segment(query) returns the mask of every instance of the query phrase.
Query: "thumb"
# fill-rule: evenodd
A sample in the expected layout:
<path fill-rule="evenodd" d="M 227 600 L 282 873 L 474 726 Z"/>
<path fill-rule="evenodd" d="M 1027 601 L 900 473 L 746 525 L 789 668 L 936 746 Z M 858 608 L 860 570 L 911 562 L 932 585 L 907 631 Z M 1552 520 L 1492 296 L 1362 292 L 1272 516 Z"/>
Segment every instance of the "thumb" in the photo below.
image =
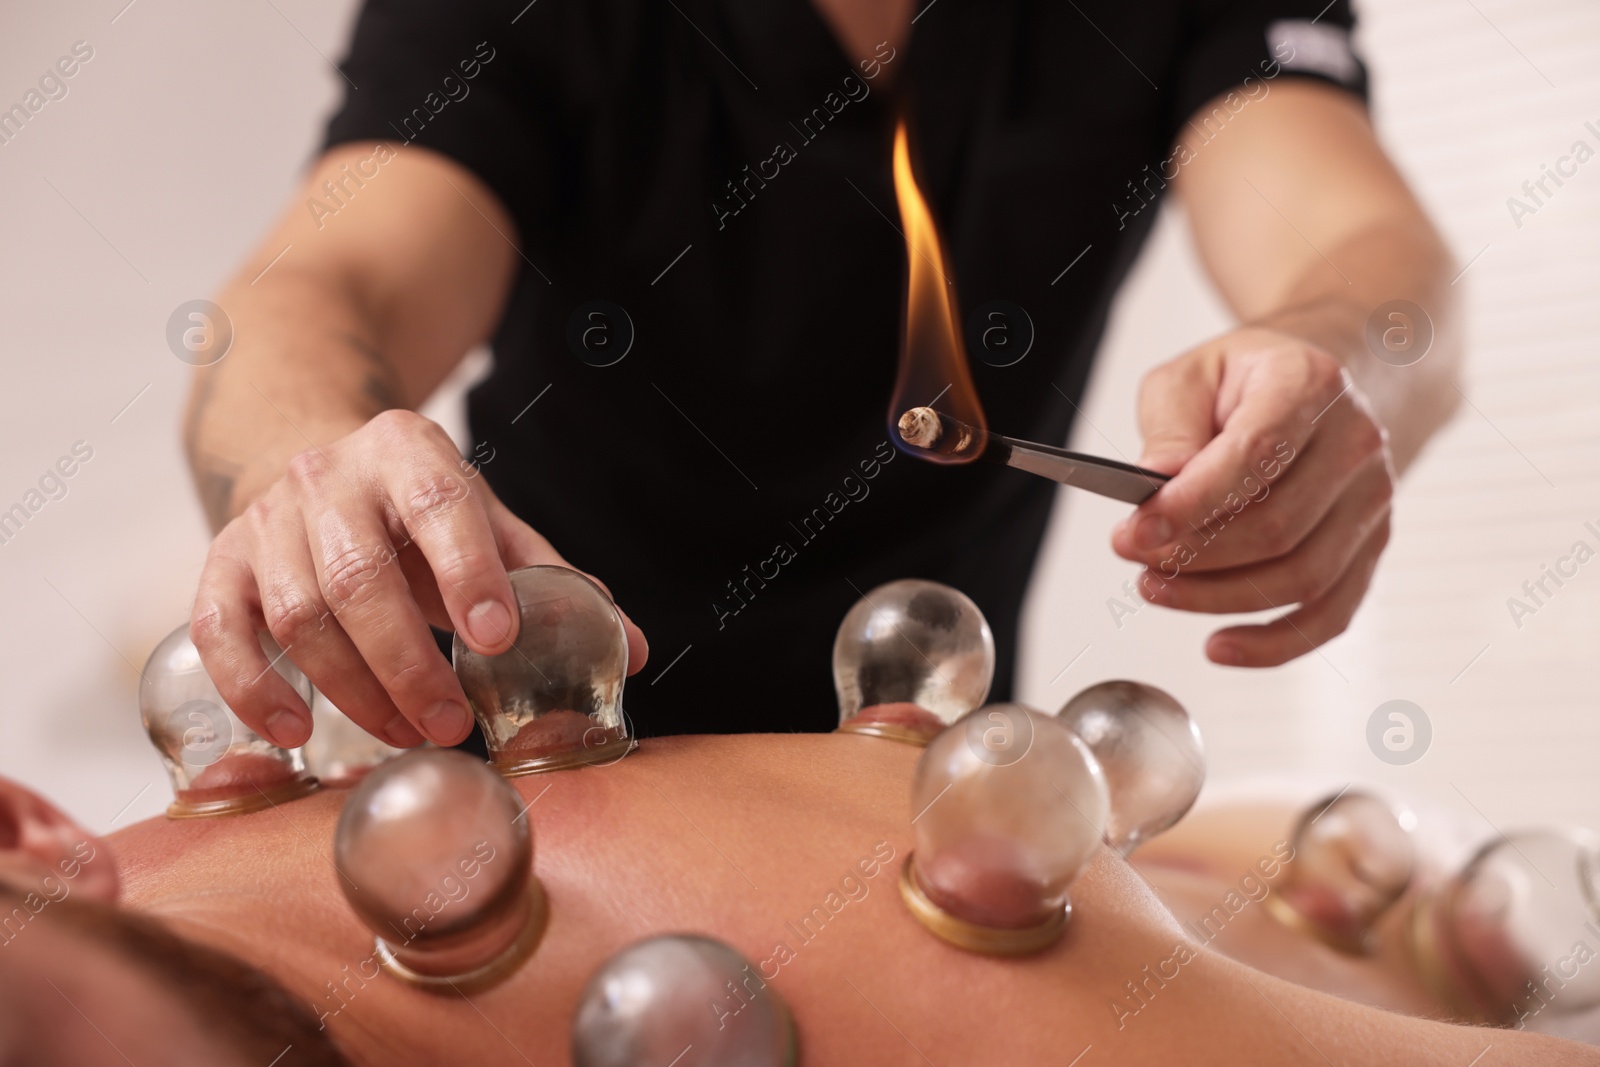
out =
<path fill-rule="evenodd" d="M 1216 362 L 1193 352 L 1150 371 L 1141 383 L 1138 401 L 1138 419 L 1144 444 L 1137 465 L 1165 474 L 1176 474 L 1216 436 L 1215 413 L 1219 384 Z M 1144 555 L 1165 545 L 1172 536 L 1172 524 L 1161 512 L 1162 492 L 1158 492 L 1113 528 L 1112 550 L 1127 559 L 1146 562 Z"/>
<path fill-rule="evenodd" d="M 1137 465 L 1166 474 L 1175 474 L 1217 434 L 1215 419 L 1218 385 L 1214 372 L 1205 360 L 1185 358 L 1152 370 L 1142 381 L 1138 403 L 1138 416 L 1144 447 Z"/>

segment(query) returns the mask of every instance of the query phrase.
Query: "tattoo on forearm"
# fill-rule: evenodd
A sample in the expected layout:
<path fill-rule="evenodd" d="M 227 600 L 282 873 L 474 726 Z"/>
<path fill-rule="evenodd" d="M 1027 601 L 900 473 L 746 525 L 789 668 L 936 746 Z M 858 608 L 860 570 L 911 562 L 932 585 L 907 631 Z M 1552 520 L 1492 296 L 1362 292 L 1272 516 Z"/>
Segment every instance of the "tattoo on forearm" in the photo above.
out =
<path fill-rule="evenodd" d="M 200 369 L 183 427 L 183 441 L 202 506 L 214 531 L 219 530 L 233 518 L 233 499 L 239 475 L 246 464 L 221 458 L 208 450 L 217 442 L 208 441 L 204 432 L 214 394 L 224 367 L 220 364 Z M 345 334 L 338 338 L 364 359 L 359 397 L 365 399 L 372 415 L 388 409 L 404 406 L 403 392 L 398 373 L 378 349 L 357 335 Z"/>
<path fill-rule="evenodd" d="M 374 406 L 373 414 L 389 409 L 404 406 L 399 375 L 381 351 L 365 340 L 353 334 L 344 334 L 342 340 L 364 357 L 368 365 L 362 383 L 362 393 Z"/>

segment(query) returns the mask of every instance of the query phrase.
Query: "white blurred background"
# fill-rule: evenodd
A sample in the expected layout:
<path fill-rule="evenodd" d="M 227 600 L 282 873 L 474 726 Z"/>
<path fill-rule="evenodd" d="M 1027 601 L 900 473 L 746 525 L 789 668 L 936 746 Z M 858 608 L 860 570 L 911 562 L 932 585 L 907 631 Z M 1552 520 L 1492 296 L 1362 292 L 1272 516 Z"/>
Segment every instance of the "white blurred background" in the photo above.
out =
<path fill-rule="evenodd" d="M 1449 817 L 1472 839 L 1530 823 L 1575 822 L 1600 830 L 1600 554 L 1517 625 L 1506 602 L 1522 590 L 1581 540 L 1600 553 L 1600 159 L 1591 160 L 1518 226 L 1507 205 L 1580 140 L 1600 153 L 1600 5 L 1584 0 L 1358 0 L 1364 50 L 1375 81 L 1373 114 L 1384 143 L 1445 234 L 1463 269 L 1468 355 L 1462 410 L 1406 476 L 1394 505 L 1394 535 L 1364 606 L 1346 635 L 1278 670 L 1258 672 L 1212 666 L 1200 650 L 1218 620 L 1147 607 L 1131 617 L 1108 606 L 1137 571 L 1109 553 L 1104 532 L 1126 509 L 1083 493 L 1059 498 L 1049 556 L 1033 585 L 1021 695 L 1035 704 L 1053 707 L 1093 680 L 1124 675 L 1164 686 L 1195 712 L 1207 738 L 1211 794 L 1266 781 L 1302 794 L 1360 783 L 1383 785 Z M 1180 211 L 1169 208 L 1118 309 L 1072 446 L 1114 456 L 1139 452 L 1132 398 L 1143 370 L 1230 324 L 1200 273 Z M 1379 705 L 1398 698 L 1419 705 L 1432 724 L 1432 743 L 1416 763 L 1392 767 L 1368 748 L 1367 722 Z"/>
<path fill-rule="evenodd" d="M 1166 687 L 1196 711 L 1209 742 L 1213 793 L 1269 783 L 1301 792 L 1377 782 L 1455 815 L 1476 835 L 1531 822 L 1572 821 L 1599 828 L 1600 559 L 1589 563 L 1518 629 L 1505 602 L 1580 539 L 1600 550 L 1600 444 L 1600 358 L 1600 161 L 1589 162 L 1519 229 L 1505 202 L 1581 139 L 1600 150 L 1600 9 L 1590 0 L 1366 0 L 1362 41 L 1376 80 L 1374 112 L 1385 141 L 1458 252 L 1470 318 L 1469 404 L 1408 477 L 1396 504 L 1396 532 L 1371 595 L 1348 635 L 1278 671 L 1249 672 L 1211 667 L 1200 652 L 1213 620 L 1146 608 L 1117 622 L 1108 604 L 1136 572 L 1105 547 L 1120 506 L 1080 494 L 1060 510 L 1031 601 L 1021 697 L 1051 707 L 1092 681 L 1125 675 Z M 0 403 L 0 512 L 18 502 L 80 440 L 94 454 L 0 551 L 0 650 L 9 692 L 0 715 L 0 771 L 42 790 L 100 832 L 159 813 L 171 797 L 161 769 L 138 724 L 135 684 L 146 654 L 187 612 L 208 538 L 182 462 L 177 425 L 188 373 L 164 342 L 167 317 L 180 302 L 211 294 L 288 198 L 340 88 L 331 60 L 342 52 L 352 1 L 77 0 L 48 5 L 6 0 L 0 48 L 0 105 L 10 105 L 80 39 L 94 55 L 0 153 L 0 321 L 6 369 Z M 1180 218 L 1169 210 L 1121 301 L 1074 447 L 1111 455 L 1138 453 L 1131 398 L 1142 371 L 1227 326 L 1226 316 L 1200 276 Z M 1432 721 L 1432 747 L 1413 765 L 1389 766 L 1367 748 L 1366 720 L 1381 702 L 1413 700 Z M 459 425 L 459 385 L 430 409 Z"/>

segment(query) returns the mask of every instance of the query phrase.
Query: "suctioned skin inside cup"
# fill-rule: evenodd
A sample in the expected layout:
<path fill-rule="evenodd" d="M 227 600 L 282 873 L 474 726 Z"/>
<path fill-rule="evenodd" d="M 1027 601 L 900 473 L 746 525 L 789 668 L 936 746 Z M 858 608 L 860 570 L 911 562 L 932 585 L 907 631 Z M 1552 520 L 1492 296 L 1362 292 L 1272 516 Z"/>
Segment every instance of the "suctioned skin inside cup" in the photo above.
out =
<path fill-rule="evenodd" d="M 474 653 L 457 635 L 453 648 L 455 668 L 486 738 L 493 762 L 502 773 L 512 776 L 618 759 L 635 745 L 621 705 L 628 664 L 627 641 L 620 614 L 604 591 L 589 578 L 563 566 L 532 566 L 511 571 L 510 578 L 519 603 L 521 619 L 515 644 L 505 652 L 491 657 Z"/>
<path fill-rule="evenodd" d="M 175 629 L 152 650 L 140 679 L 140 718 L 167 771 L 176 797 L 167 814 L 174 819 L 250 813 L 313 792 L 320 784 L 308 771 L 301 749 L 282 749 L 249 729 L 227 706 L 206 672 L 185 624 Z M 260 637 L 262 649 L 282 677 L 309 702 L 312 692 L 310 683 L 264 632 Z"/>
<path fill-rule="evenodd" d="M 1349 789 L 1310 805 L 1302 815 L 1291 840 L 1296 859 L 1269 901 L 1269 909 L 1280 919 L 1302 924 L 1332 947 L 1350 953 L 1365 954 L 1373 948 L 1371 931 L 1378 918 L 1402 896 L 1412 879 L 1416 862 L 1415 845 L 1408 828 L 1415 820 L 1409 811 L 1398 812 L 1373 794 Z"/>
<path fill-rule="evenodd" d="M 257 789 L 270 790 L 297 778 L 298 774 L 290 764 L 274 755 L 245 751 L 226 756 L 200 771 L 191 781 L 188 787 L 177 792 L 178 798 L 191 802 L 201 802 L 248 794 Z"/>
<path fill-rule="evenodd" d="M 1512 832 L 1485 845 L 1450 879 L 1419 903 L 1413 926 L 1414 941 L 1425 975 L 1441 995 L 1470 1015 L 1494 1023 L 1510 1023 L 1532 1014 L 1566 1015 L 1585 1012 L 1600 1003 L 1600 960 L 1595 959 L 1596 930 L 1600 930 L 1600 839 L 1589 832 L 1567 827 Z"/>
<path fill-rule="evenodd" d="M 1098 763 L 1082 740 L 1048 716 L 1016 704 L 1000 704 L 976 710 L 931 741 L 918 764 L 911 793 L 916 842 L 910 873 L 916 887 L 941 911 L 967 924 L 998 929 L 1022 929 L 1058 921 L 1068 902 L 1068 886 L 1099 847 L 1110 801 Z"/>
<path fill-rule="evenodd" d="M 956 589 L 922 579 L 904 579 L 875 587 L 852 607 L 837 630 L 833 653 L 833 669 L 840 710 L 840 731 L 887 737 L 922 745 L 951 723 L 981 705 L 992 681 L 995 658 L 992 634 L 978 606 Z"/>
<path fill-rule="evenodd" d="M 837 727 L 839 732 L 850 732 L 873 736 L 883 736 L 913 744 L 924 745 L 949 725 L 927 709 L 908 702 L 896 702 L 866 707 Z"/>
<path fill-rule="evenodd" d="M 1016 842 L 999 838 L 973 838 L 950 846 L 917 864 L 916 881 L 930 899 L 944 911 L 977 925 L 1014 929 L 1038 925 L 1066 906 L 1067 894 L 1050 886 L 1048 880 L 1033 872 L 1031 859 Z"/>

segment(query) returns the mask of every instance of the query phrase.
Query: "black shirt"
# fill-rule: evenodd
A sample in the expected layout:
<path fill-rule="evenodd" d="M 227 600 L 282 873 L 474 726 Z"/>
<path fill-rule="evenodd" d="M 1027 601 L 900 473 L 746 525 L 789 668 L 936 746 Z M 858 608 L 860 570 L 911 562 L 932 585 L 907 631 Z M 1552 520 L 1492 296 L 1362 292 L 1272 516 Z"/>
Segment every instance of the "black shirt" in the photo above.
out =
<path fill-rule="evenodd" d="M 494 342 L 495 370 L 468 400 L 476 457 L 499 496 L 575 564 L 601 577 L 651 641 L 651 664 L 628 685 L 626 703 L 639 733 L 826 730 L 837 724 L 829 665 L 834 630 L 852 603 L 879 582 L 931 577 L 966 591 L 988 616 L 1000 656 L 991 700 L 1010 696 L 1022 600 L 1054 496 L 1050 483 L 1003 467 L 938 467 L 894 451 L 887 428 L 901 324 L 906 254 L 890 171 L 894 118 L 908 115 L 919 176 L 951 251 L 960 317 L 968 326 L 973 375 L 992 429 L 1047 443 L 1066 439 L 1112 299 L 1152 223 L 1159 193 L 1185 162 L 1170 146 L 1191 116 L 1199 139 L 1227 136 L 1227 123 L 1285 76 L 1317 76 L 1364 94 L 1365 72 L 1349 50 L 1347 0 L 1075 0 L 936 0 L 921 9 L 907 44 L 849 57 L 807 0 L 454 0 L 369 0 L 343 67 L 355 87 L 331 122 L 326 143 L 371 140 L 422 144 L 478 174 L 514 215 L 525 260 Z"/>

